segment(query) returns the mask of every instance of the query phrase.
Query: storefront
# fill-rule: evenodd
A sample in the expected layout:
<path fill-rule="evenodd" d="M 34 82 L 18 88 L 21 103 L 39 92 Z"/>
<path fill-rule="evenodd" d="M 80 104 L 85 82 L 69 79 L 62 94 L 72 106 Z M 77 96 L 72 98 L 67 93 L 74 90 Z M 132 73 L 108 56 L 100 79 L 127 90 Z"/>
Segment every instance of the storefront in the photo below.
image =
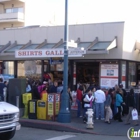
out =
<path fill-rule="evenodd" d="M 136 84 L 139 79 L 140 81 L 140 67 L 139 58 L 140 60 L 139 51 L 139 45 L 135 46 L 136 43 L 133 37 L 133 43 L 129 43 L 130 38 L 128 38 L 128 48 L 125 41 L 127 40 L 124 31 L 125 22 L 115 22 L 113 23 L 101 23 L 97 24 L 75 25 L 70 25 L 70 36 L 69 38 L 74 40 L 77 44 L 77 48 L 73 50 L 69 47 L 69 61 L 68 76 L 69 84 L 72 88 L 76 89 L 77 85 L 79 82 L 87 84 L 95 84 L 105 88 L 109 88 L 121 83 L 127 88 L 131 86 L 134 81 Z M 63 26 L 56 26 L 52 27 L 42 27 L 31 29 L 19 29 L 4 31 L 0 31 L 0 35 L 2 36 L 0 44 L 1 73 L 2 75 L 7 74 L 11 78 L 21 78 L 26 77 L 31 78 L 43 81 L 48 75 L 46 74 L 52 75 L 51 79 L 56 80 L 63 79 L 63 73 L 64 69 L 63 60 L 63 55 L 64 51 L 63 48 L 65 44 L 63 41 Z M 15 36 L 8 36 L 8 34 L 15 34 Z"/>

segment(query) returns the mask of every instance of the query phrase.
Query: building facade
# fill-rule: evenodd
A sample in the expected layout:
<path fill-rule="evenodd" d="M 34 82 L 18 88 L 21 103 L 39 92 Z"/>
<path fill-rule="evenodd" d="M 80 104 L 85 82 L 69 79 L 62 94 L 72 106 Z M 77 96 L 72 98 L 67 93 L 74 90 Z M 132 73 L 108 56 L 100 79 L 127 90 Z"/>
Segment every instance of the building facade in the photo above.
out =
<path fill-rule="evenodd" d="M 25 4 L 24 0 L 0 0 L 0 30 L 4 29 L 15 28 L 23 27 L 25 22 Z"/>
<path fill-rule="evenodd" d="M 108 23 L 87 24 L 79 25 L 69 25 L 69 41 L 74 40 L 77 44 L 79 50 L 84 49 L 85 53 L 79 56 L 75 53 L 73 56 L 69 55 L 69 70 L 68 72 L 69 82 L 72 87 L 76 88 L 76 85 L 80 82 L 87 84 L 93 83 L 101 86 L 107 88 L 115 86 L 116 84 L 123 83 L 124 87 L 129 87 L 137 83 L 138 80 L 140 80 L 140 65 L 139 61 L 140 57 L 139 52 L 140 44 L 136 41 L 137 37 L 136 34 L 129 32 L 130 28 L 127 23 L 123 22 L 112 22 Z M 63 55 L 55 51 L 63 51 L 65 43 L 63 37 L 64 39 L 64 26 L 53 26 L 51 27 L 25 28 L 10 30 L 6 30 L 0 31 L 0 50 L 1 70 L 1 74 L 6 74 L 13 75 L 13 77 L 29 77 L 40 78 L 43 80 L 44 73 L 52 73 L 54 79 L 62 79 L 64 67 L 63 66 Z M 69 47 L 69 51 L 73 48 Z M 137 33 L 139 31 L 136 29 Z M 135 31 L 135 28 L 132 29 Z"/>

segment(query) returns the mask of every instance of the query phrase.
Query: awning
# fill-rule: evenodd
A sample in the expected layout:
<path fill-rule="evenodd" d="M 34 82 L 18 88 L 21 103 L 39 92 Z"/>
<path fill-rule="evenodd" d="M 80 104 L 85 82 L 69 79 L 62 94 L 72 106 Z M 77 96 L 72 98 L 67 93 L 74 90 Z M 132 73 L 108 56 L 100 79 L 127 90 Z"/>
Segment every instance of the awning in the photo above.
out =
<path fill-rule="evenodd" d="M 100 41 L 95 44 L 92 46 L 87 50 L 87 54 L 105 54 L 109 53 L 109 49 L 110 50 L 117 47 L 117 39 L 116 38 L 112 41 Z"/>
<path fill-rule="evenodd" d="M 42 49 L 56 49 L 54 48 L 59 49 L 64 48 L 64 44 L 65 45 L 62 39 L 59 42 L 55 43 L 48 43 L 47 40 L 46 40 L 40 44 L 32 44 L 32 41 L 30 40 L 25 44 L 17 44 L 16 40 L 15 43 L 11 44 L 10 42 L 4 46 L 1 46 L 0 44 L 0 51 L 2 55 L 7 54 L 5 55 L 10 54 L 14 54 L 16 50 L 31 50 L 35 49 L 33 50 Z M 86 54 L 102 54 L 106 53 L 106 54 L 110 52 L 108 51 L 116 47 L 117 47 L 117 38 L 116 38 L 112 41 L 98 41 L 98 40 L 97 36 L 92 42 L 84 42 L 80 41 L 79 37 L 77 43 L 77 48 L 86 50 Z M 71 48 L 70 46 L 69 48 Z"/>

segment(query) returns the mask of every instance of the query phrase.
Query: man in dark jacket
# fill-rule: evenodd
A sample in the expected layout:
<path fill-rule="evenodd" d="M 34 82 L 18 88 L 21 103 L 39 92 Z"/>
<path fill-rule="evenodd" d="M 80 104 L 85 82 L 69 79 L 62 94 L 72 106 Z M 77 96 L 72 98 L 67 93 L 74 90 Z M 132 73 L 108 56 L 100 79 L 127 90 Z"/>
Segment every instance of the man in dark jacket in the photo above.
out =
<path fill-rule="evenodd" d="M 3 79 L 1 77 L 0 80 L 0 100 L 4 101 L 2 100 L 4 100 L 3 93 L 3 89 L 7 86 L 3 83 Z"/>
<path fill-rule="evenodd" d="M 134 91 L 135 90 L 131 89 L 129 94 L 128 95 L 128 102 L 129 112 L 127 116 L 125 124 L 130 124 L 130 122 L 129 121 L 132 115 L 132 110 L 135 109 L 136 109 L 136 104 L 135 100 Z M 138 125 L 138 120 L 135 120 L 134 123 L 134 125 Z"/>
<path fill-rule="evenodd" d="M 127 93 L 125 89 L 124 90 L 123 85 L 124 84 L 120 83 L 119 88 L 122 89 L 123 93 L 123 95 L 122 93 L 123 100 L 125 103 L 126 105 L 127 102 Z M 127 106 L 125 105 L 122 105 L 123 109 L 122 114 L 123 117 L 125 114 L 128 114 L 128 110 L 129 110 Z"/>
<path fill-rule="evenodd" d="M 50 86 L 49 85 L 48 93 L 57 93 L 58 82 L 56 81 L 54 81 L 54 84 Z"/>

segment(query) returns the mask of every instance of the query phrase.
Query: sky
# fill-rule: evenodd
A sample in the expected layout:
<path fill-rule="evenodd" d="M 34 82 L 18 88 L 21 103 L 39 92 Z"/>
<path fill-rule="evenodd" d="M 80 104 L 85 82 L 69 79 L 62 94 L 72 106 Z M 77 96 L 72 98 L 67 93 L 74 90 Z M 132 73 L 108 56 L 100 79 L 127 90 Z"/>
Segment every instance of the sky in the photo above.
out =
<path fill-rule="evenodd" d="M 106 22 L 123 21 L 130 20 L 128 21 L 138 20 L 139 16 L 139 10 L 140 0 L 68 0 L 68 23 L 71 24 L 78 24 L 93 23 Z M 24 24 L 29 25 L 64 25 L 65 9 L 65 0 L 26 0 L 26 5 L 25 14 L 26 20 L 25 18 L 26 23 Z"/>

